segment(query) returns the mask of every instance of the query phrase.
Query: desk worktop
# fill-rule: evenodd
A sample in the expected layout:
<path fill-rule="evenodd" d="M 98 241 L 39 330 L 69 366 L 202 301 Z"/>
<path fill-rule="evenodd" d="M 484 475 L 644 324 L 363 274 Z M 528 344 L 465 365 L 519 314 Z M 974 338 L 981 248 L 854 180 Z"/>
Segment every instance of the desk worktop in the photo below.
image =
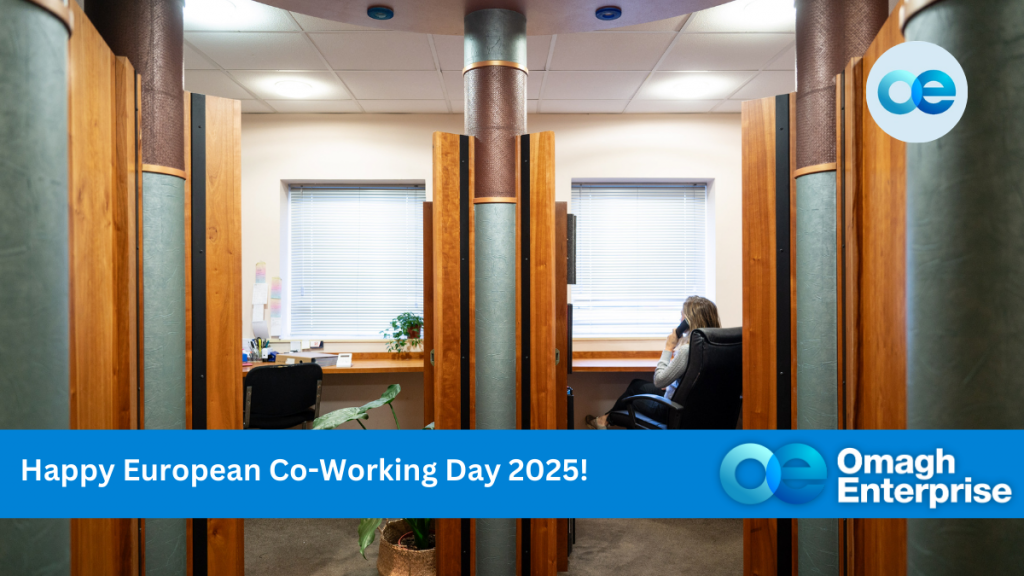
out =
<path fill-rule="evenodd" d="M 589 352 L 581 351 L 573 354 L 573 372 L 583 373 L 620 372 L 653 372 L 660 354 L 656 352 Z M 324 374 L 410 373 L 423 372 L 423 358 L 421 352 L 401 359 L 393 355 L 370 353 L 363 354 L 355 353 L 351 367 L 323 367 Z M 254 367 L 262 365 L 284 365 L 280 363 L 269 363 L 257 362 L 250 366 L 242 366 L 243 377 Z"/>

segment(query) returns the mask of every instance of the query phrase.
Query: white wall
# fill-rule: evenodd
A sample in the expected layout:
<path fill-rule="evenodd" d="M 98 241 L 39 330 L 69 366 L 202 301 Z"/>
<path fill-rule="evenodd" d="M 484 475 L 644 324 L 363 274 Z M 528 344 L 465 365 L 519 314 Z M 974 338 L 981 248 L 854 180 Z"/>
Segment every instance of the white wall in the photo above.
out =
<path fill-rule="evenodd" d="M 242 122 L 242 210 L 243 334 L 251 336 L 251 293 L 256 262 L 266 261 L 269 276 L 285 276 L 280 269 L 280 222 L 284 191 L 282 180 L 381 180 L 414 179 L 426 181 L 428 200 L 432 198 L 431 140 L 433 131 L 462 132 L 462 116 L 455 115 L 244 115 Z M 533 115 L 527 120 L 530 132 L 554 130 L 556 141 L 556 192 L 558 200 L 570 200 L 572 178 L 694 178 L 711 180 L 715 204 L 715 298 L 726 326 L 739 326 L 742 318 L 741 233 L 741 158 L 740 119 L 738 114 L 694 115 L 623 115 Z M 635 341 L 577 341 L 575 349 L 660 349 L 662 340 Z M 346 344 L 347 351 L 384 351 L 383 343 Z"/>

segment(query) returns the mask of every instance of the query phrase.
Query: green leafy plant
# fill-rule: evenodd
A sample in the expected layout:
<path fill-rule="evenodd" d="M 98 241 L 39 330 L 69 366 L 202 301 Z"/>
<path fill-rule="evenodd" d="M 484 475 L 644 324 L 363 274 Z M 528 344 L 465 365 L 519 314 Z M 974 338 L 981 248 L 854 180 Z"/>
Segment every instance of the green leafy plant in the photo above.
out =
<path fill-rule="evenodd" d="M 368 411 L 386 405 L 390 408 L 397 429 L 401 429 L 392 403 L 402 389 L 399 384 L 393 384 L 388 387 L 379 399 L 370 402 L 359 407 L 352 407 L 336 410 L 314 419 L 313 430 L 331 430 L 351 421 L 355 421 L 365 430 L 366 426 L 360 421 L 368 419 Z M 377 530 L 386 519 L 380 518 L 365 518 L 360 521 L 358 529 L 358 539 L 361 553 L 365 559 L 365 549 L 374 541 Z M 432 519 L 403 519 L 412 530 L 416 549 L 422 550 L 430 548 L 429 536 Z M 430 423 L 423 429 L 428 430 L 434 429 L 434 423 Z"/>
<path fill-rule="evenodd" d="M 380 332 L 389 341 L 387 351 L 400 353 L 420 347 L 422 341 L 422 333 L 424 322 L 422 317 L 410 312 L 401 314 L 392 320 L 389 328 Z"/>

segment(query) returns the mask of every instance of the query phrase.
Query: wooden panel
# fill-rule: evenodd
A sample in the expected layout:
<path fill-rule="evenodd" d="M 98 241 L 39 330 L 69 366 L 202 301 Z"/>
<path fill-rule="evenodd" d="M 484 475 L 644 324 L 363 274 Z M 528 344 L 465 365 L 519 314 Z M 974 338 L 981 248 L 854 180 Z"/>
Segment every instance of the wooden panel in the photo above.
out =
<path fill-rule="evenodd" d="M 423 362 L 424 382 L 423 396 L 424 400 L 424 425 L 435 421 L 434 408 L 434 373 L 433 366 L 429 359 L 430 352 L 434 349 L 433 276 L 433 202 L 423 202 L 423 301 L 424 313 L 423 348 L 426 358 Z"/>
<path fill-rule="evenodd" d="M 776 160 L 775 139 L 775 97 L 743 102 L 741 115 L 743 171 L 742 176 L 743 268 L 743 424 L 745 429 L 776 429 L 777 352 L 776 347 L 776 256 L 775 199 Z M 744 574 L 762 576 L 775 575 L 777 570 L 777 522 L 773 519 L 744 519 Z"/>
<path fill-rule="evenodd" d="M 240 150 L 241 110 L 239 101 L 206 96 L 206 255 L 207 419 L 207 429 L 242 429 L 242 393 L 241 360 L 238 348 L 242 338 L 241 293 L 241 162 Z M 243 521 L 239 519 L 209 519 L 207 523 L 208 535 L 208 565 L 210 574 L 220 576 L 244 576 L 244 550 Z"/>
<path fill-rule="evenodd" d="M 556 338 L 556 315 L 565 311 L 556 307 L 558 286 L 556 280 L 558 265 L 556 259 L 558 238 L 556 233 L 555 172 L 555 141 L 553 132 L 530 134 L 530 308 L 530 384 L 530 403 L 531 429 L 558 429 L 558 379 L 556 375 L 555 350 L 558 345 Z M 558 535 L 556 519 L 532 519 L 531 524 L 531 576 L 555 576 L 557 569 L 557 549 Z"/>
<path fill-rule="evenodd" d="M 433 331 L 435 357 L 434 376 L 434 422 L 437 429 L 459 429 L 461 425 L 461 357 L 460 254 L 460 148 L 458 135 L 435 132 L 433 136 L 433 283 L 434 325 L 427 328 Z M 461 575 L 461 528 L 459 519 L 438 519 L 435 523 L 438 574 Z"/>
<path fill-rule="evenodd" d="M 126 58 L 116 58 L 77 4 L 71 3 L 77 28 L 69 43 L 69 240 L 70 262 L 70 426 L 74 429 L 133 429 L 138 427 L 138 365 L 139 359 L 137 283 L 138 147 L 135 70 Z M 73 575 L 128 575 L 138 573 L 138 519 L 75 519 L 71 521 L 71 570 Z"/>
<path fill-rule="evenodd" d="M 186 91 L 183 95 L 184 101 L 184 150 L 186 179 L 184 191 L 185 216 L 185 233 L 184 238 L 185 246 L 186 326 L 185 336 L 186 344 L 186 429 L 192 429 L 192 375 L 193 371 L 192 316 L 192 218 L 191 197 L 192 189 L 191 144 L 192 140 L 191 127 L 191 92 Z M 186 576 L 193 576 L 193 522 L 190 517 L 186 522 Z"/>
<path fill-rule="evenodd" d="M 884 133 L 864 109 L 866 78 L 873 65 L 886 50 L 904 41 L 899 29 L 898 5 L 860 61 L 847 68 L 845 165 L 844 175 L 847 192 L 844 226 L 847 240 L 845 285 L 847 290 L 846 355 L 846 424 L 851 429 L 902 429 L 906 427 L 905 253 L 906 247 L 905 217 L 906 145 Z M 854 519 L 852 533 L 851 573 L 857 575 L 891 574 L 898 576 L 906 574 L 906 521 L 902 519 Z"/>

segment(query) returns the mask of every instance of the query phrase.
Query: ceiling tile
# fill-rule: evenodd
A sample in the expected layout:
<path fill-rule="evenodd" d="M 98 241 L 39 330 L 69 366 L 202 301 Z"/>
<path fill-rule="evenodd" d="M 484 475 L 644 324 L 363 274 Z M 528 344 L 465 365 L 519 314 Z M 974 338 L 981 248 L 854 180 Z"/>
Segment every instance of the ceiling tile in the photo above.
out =
<path fill-rule="evenodd" d="M 625 112 L 630 113 L 705 113 L 710 111 L 721 100 L 682 100 L 666 101 L 644 100 L 633 100 L 627 107 Z"/>
<path fill-rule="evenodd" d="M 672 32 L 658 33 L 643 33 L 631 32 L 615 33 L 592 32 L 584 33 L 558 35 L 551 65 L 551 70 L 651 70 L 662 55 L 674 36 Z"/>
<path fill-rule="evenodd" d="M 796 49 L 795 42 L 792 46 L 772 61 L 773 62 L 766 67 L 767 70 L 796 70 Z"/>
<path fill-rule="evenodd" d="M 448 109 L 444 100 L 368 100 L 360 102 L 367 113 L 448 113 Z"/>
<path fill-rule="evenodd" d="M 243 114 L 260 113 L 273 113 L 274 111 L 262 102 L 255 100 L 241 100 L 241 110 Z"/>
<path fill-rule="evenodd" d="M 537 113 L 538 109 L 538 100 L 527 100 L 527 113 L 532 114 Z"/>
<path fill-rule="evenodd" d="M 442 73 L 448 97 L 451 100 L 464 100 L 464 86 L 463 75 L 461 71 L 453 71 L 449 70 Z"/>
<path fill-rule="evenodd" d="M 702 100 L 727 98 L 756 73 L 751 71 L 743 72 L 655 72 L 652 77 L 641 89 L 636 98 L 648 100 Z"/>
<path fill-rule="evenodd" d="M 716 7 L 700 11 L 692 15 L 692 21 L 683 33 L 720 32 L 795 32 L 795 11 L 792 0 L 737 0 Z"/>
<path fill-rule="evenodd" d="M 747 100 L 760 98 L 782 94 L 787 94 L 796 90 L 796 84 L 795 73 L 791 71 L 766 71 L 760 73 L 733 96 L 734 99 Z"/>
<path fill-rule="evenodd" d="M 302 14 L 297 12 L 292 12 L 292 14 L 303 30 L 310 31 L 351 31 L 355 30 L 372 31 L 379 31 L 381 29 L 350 24 L 332 21 Z"/>
<path fill-rule="evenodd" d="M 543 100 L 583 100 L 587 99 L 604 100 L 628 99 L 632 98 L 641 84 L 647 76 L 649 72 L 584 71 L 555 71 L 548 72 L 544 88 Z"/>
<path fill-rule="evenodd" d="M 192 0 L 186 2 L 183 11 L 184 31 L 295 31 L 299 29 L 289 16 L 287 11 L 249 0 Z"/>
<path fill-rule="evenodd" d="M 721 102 L 718 106 L 713 109 L 713 113 L 740 113 L 741 111 L 742 100 L 726 100 Z"/>
<path fill-rule="evenodd" d="M 217 67 L 212 64 L 197 51 L 188 44 L 187 43 L 183 45 L 184 66 L 185 70 L 202 69 L 217 69 Z"/>
<path fill-rule="evenodd" d="M 303 70 L 324 69 L 323 63 L 313 48 L 300 33 L 218 33 L 195 32 L 185 34 L 185 39 L 225 69 L 240 70 Z"/>
<path fill-rule="evenodd" d="M 668 31 L 677 32 L 686 20 L 687 16 L 686 14 L 663 20 L 623 27 L 609 29 L 604 31 Z"/>
<path fill-rule="evenodd" d="M 457 70 L 461 71 L 464 67 L 464 36 L 456 36 L 434 35 L 433 38 L 442 70 Z M 551 36 L 529 36 L 527 40 L 527 66 L 529 70 L 544 70 L 550 46 Z"/>
<path fill-rule="evenodd" d="M 785 34 L 683 34 L 672 48 L 658 69 L 667 71 L 680 70 L 709 71 L 714 70 L 760 70 L 773 58 L 794 41 L 793 35 Z"/>
<path fill-rule="evenodd" d="M 282 95 L 276 86 L 278 82 L 291 81 L 303 82 L 311 87 L 307 96 L 293 99 L 305 100 L 343 100 L 352 98 L 344 86 L 331 72 L 315 71 L 230 71 L 231 75 L 241 84 L 259 97 L 265 99 L 292 99 Z"/>
<path fill-rule="evenodd" d="M 461 71 L 444 71 L 443 75 L 449 100 L 464 100 L 464 86 L 463 75 Z M 527 99 L 536 99 L 540 98 L 540 92 L 544 82 L 545 72 L 542 71 L 538 72 L 531 72 L 527 79 Z"/>
<path fill-rule="evenodd" d="M 451 102 L 452 108 L 453 113 L 457 113 L 461 114 L 464 113 L 464 101 L 460 100 Z"/>
<path fill-rule="evenodd" d="M 353 101 L 349 100 L 322 100 L 318 101 L 314 100 L 267 100 L 267 103 L 280 113 L 360 113 L 358 105 Z"/>
<path fill-rule="evenodd" d="M 627 100 L 544 100 L 540 105 L 540 113 L 621 113 L 629 101 Z"/>
<path fill-rule="evenodd" d="M 363 32 L 311 33 L 309 35 L 333 68 L 337 70 L 435 70 L 435 66 L 426 35 L 403 32 Z"/>
<path fill-rule="evenodd" d="M 186 70 L 185 75 L 185 90 L 196 93 L 233 99 L 252 99 L 253 97 L 223 72 L 218 70 Z"/>
<path fill-rule="evenodd" d="M 394 100 L 399 99 L 422 100 L 442 100 L 444 97 L 439 78 L 435 71 L 346 71 L 339 74 L 356 99 L 369 99 Z"/>

